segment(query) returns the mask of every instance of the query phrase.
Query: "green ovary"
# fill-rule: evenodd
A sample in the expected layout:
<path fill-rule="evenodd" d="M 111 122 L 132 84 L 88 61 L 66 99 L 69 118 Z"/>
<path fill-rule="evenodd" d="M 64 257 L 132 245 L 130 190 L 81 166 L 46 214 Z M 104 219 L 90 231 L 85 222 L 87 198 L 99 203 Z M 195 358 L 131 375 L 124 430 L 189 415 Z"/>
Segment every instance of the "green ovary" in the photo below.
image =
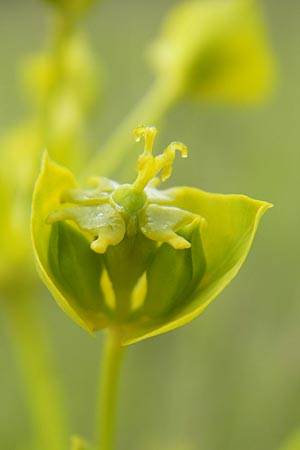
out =
<path fill-rule="evenodd" d="M 118 187 L 115 191 L 112 196 L 113 201 L 116 203 L 117 207 L 121 208 L 122 211 L 129 215 L 135 214 L 136 213 L 143 208 L 147 200 L 147 197 L 144 191 L 138 192 L 133 186 L 129 184 L 125 184 Z"/>

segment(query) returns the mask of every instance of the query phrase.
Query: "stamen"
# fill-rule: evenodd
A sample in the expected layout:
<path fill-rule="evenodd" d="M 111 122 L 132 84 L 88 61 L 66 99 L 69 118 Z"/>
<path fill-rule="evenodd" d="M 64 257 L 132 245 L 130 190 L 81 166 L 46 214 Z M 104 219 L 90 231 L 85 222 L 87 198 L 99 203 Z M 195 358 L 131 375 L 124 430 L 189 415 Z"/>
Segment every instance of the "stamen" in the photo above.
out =
<path fill-rule="evenodd" d="M 172 172 L 172 166 L 174 162 L 175 156 L 177 150 L 181 152 L 181 156 L 185 159 L 188 155 L 188 150 L 186 146 L 179 142 L 173 142 L 158 156 L 154 157 L 152 153 L 152 149 L 157 130 L 155 127 L 146 127 L 142 125 L 134 130 L 134 135 L 137 142 L 139 142 L 143 136 L 145 140 L 144 152 L 139 157 L 136 168 L 138 172 L 137 178 L 133 184 L 133 187 L 138 191 L 142 191 L 151 180 L 161 171 L 161 180 L 164 181 L 170 177 Z"/>
<path fill-rule="evenodd" d="M 134 135 L 136 142 L 140 142 L 143 137 L 145 141 L 144 152 L 145 153 L 151 153 L 155 137 L 156 137 L 158 131 L 156 127 L 152 126 L 147 127 L 143 125 L 139 125 L 134 131 Z"/>

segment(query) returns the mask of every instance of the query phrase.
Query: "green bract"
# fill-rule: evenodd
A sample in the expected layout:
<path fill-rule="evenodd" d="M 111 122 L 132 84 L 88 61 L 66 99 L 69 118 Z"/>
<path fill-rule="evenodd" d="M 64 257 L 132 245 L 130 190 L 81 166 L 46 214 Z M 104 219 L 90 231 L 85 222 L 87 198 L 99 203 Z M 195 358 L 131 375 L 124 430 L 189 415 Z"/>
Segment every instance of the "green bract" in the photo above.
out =
<path fill-rule="evenodd" d="M 33 242 L 40 274 L 62 309 L 89 332 L 107 327 L 118 328 L 124 345 L 171 330 L 188 322 L 201 313 L 238 272 L 250 249 L 261 216 L 271 205 L 265 202 L 254 200 L 242 195 L 224 195 L 207 193 L 194 188 L 182 187 L 159 191 L 155 186 L 160 182 L 156 176 L 160 171 L 162 182 L 170 176 L 176 150 L 180 151 L 183 157 L 187 156 L 187 148 L 179 142 L 173 142 L 157 157 L 152 156 L 152 146 L 157 130 L 152 127 L 139 127 L 135 132 L 138 141 L 142 136 L 146 139 L 144 152 L 139 158 L 137 166 L 138 176 L 133 184 L 120 185 L 116 182 L 105 178 L 92 178 L 93 188 L 81 190 L 70 171 L 56 164 L 45 155 L 33 198 L 32 228 Z"/>

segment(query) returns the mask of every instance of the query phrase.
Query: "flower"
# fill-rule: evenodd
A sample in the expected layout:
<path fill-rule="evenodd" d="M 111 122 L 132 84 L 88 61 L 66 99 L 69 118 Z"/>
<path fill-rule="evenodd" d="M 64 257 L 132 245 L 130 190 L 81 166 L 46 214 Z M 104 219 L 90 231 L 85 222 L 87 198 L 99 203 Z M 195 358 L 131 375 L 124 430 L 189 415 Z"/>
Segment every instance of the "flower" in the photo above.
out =
<path fill-rule="evenodd" d="M 265 28 L 258 6 L 254 0 L 190 0 L 177 4 L 167 16 L 159 36 L 154 42 L 149 53 L 151 65 L 160 78 L 166 79 L 168 84 L 179 85 L 183 95 L 190 95 L 203 100 L 214 101 L 224 101 L 234 103 L 252 103 L 265 97 L 273 87 L 274 77 L 274 59 L 269 45 Z"/>
<path fill-rule="evenodd" d="M 183 158 L 187 156 L 187 149 L 181 142 L 172 142 L 158 157 L 152 154 L 153 143 L 157 132 L 156 128 L 140 126 L 135 131 L 136 140 L 145 139 L 144 151 L 137 161 L 137 179 L 131 184 L 121 184 L 106 178 L 92 178 L 93 188 L 81 190 L 70 171 L 56 164 L 45 154 L 40 175 L 35 188 L 32 212 L 32 233 L 34 249 L 40 274 L 62 309 L 89 332 L 109 327 L 118 329 L 124 345 L 168 331 L 188 322 L 201 313 L 238 272 L 250 249 L 261 216 L 272 205 L 240 195 L 211 194 L 194 188 L 180 187 L 164 190 L 157 189 L 158 183 L 170 177 L 176 151 L 180 152 Z"/>

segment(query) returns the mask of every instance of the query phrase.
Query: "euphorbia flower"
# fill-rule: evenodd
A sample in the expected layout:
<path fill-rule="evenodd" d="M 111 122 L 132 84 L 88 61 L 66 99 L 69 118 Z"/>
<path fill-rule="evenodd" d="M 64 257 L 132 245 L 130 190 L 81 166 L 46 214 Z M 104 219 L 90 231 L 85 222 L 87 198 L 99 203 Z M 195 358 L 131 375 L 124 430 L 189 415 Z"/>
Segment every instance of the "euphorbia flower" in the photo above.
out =
<path fill-rule="evenodd" d="M 152 155 L 152 147 L 157 130 L 153 127 L 140 126 L 135 131 L 136 140 L 145 137 L 145 148 L 137 163 L 138 176 L 132 184 L 121 184 L 106 178 L 92 178 L 93 188 L 81 190 L 70 171 L 56 164 L 45 155 L 40 176 L 37 182 L 33 201 L 32 228 L 33 242 L 39 270 L 43 279 L 63 310 L 82 326 L 90 332 L 109 327 L 119 330 L 124 345 L 171 330 L 188 322 L 201 313 L 237 274 L 250 249 L 260 219 L 271 204 L 241 195 L 229 195 L 213 194 L 189 187 L 178 187 L 166 190 L 157 189 L 159 172 L 162 182 L 170 177 L 176 150 L 180 151 L 183 158 L 187 156 L 187 149 L 182 143 L 173 142 L 158 156 Z"/>

